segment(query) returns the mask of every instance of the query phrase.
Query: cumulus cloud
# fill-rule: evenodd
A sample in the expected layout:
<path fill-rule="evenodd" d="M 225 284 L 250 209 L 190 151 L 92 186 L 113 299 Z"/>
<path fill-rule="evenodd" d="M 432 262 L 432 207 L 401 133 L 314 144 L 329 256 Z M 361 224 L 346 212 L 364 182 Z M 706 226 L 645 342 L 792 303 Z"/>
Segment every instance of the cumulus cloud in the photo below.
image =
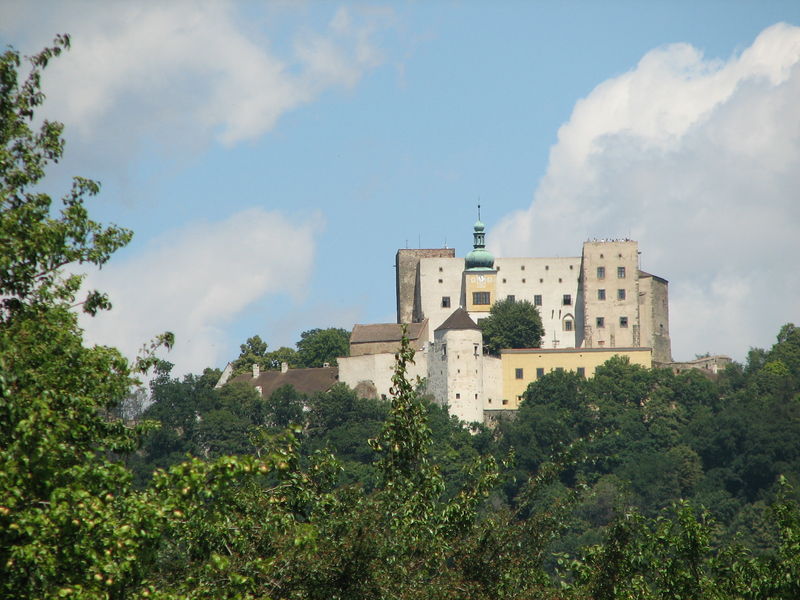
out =
<path fill-rule="evenodd" d="M 583 240 L 592 237 L 630 237 L 639 241 L 643 257 L 642 268 L 670 279 L 672 352 L 677 359 L 708 351 L 731 354 L 741 359 L 749 346 L 769 346 L 782 323 L 800 319 L 800 272 L 794 263 L 800 254 L 800 204 L 797 200 L 800 178 L 800 28 L 780 23 L 763 31 L 749 48 L 727 60 L 709 60 L 689 44 L 675 44 L 650 51 L 632 71 L 601 83 L 588 96 L 577 102 L 569 121 L 560 128 L 556 145 L 551 149 L 548 167 L 529 208 L 506 216 L 491 233 L 492 248 L 501 255 L 574 255 Z"/>
<path fill-rule="evenodd" d="M 127 152 L 144 132 L 157 137 L 159 141 L 188 146 L 214 139 L 228 145 L 257 138 L 273 128 L 280 115 L 308 102 L 329 88 L 354 86 L 366 71 L 380 63 L 380 53 L 371 40 L 377 21 L 370 15 L 342 8 L 335 12 L 327 26 L 316 32 L 303 30 L 285 56 L 278 56 L 267 37 L 248 21 L 242 13 L 261 9 L 228 2 L 73 2 L 8 2 L 0 10 L 0 33 L 15 43 L 35 50 L 48 43 L 56 32 L 67 31 L 74 38 L 71 51 L 52 64 L 44 81 L 48 98 L 56 100 L 47 113 L 63 122 L 84 142 L 102 140 L 105 152 Z"/>
<path fill-rule="evenodd" d="M 221 222 L 192 224 L 178 231 L 172 231 L 153 241 L 142 251 L 126 259 L 114 259 L 101 270 L 89 274 L 85 287 L 108 292 L 114 309 L 82 320 L 88 343 L 116 346 L 130 357 L 134 357 L 143 344 L 165 330 L 176 333 L 176 345 L 166 358 L 175 364 L 175 373 L 199 372 L 207 366 L 220 365 L 231 357 L 224 355 L 228 343 L 224 328 L 246 308 L 267 295 L 286 294 L 302 299 L 311 276 L 315 247 L 315 237 L 323 225 L 319 216 L 305 222 L 294 223 L 281 214 L 256 208 L 240 212 Z"/>

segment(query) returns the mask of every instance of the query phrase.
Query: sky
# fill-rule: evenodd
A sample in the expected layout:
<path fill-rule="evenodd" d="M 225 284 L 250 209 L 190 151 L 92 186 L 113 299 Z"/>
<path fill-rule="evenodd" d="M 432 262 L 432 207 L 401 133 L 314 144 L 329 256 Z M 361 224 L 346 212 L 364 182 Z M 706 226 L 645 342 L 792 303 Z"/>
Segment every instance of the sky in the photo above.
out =
<path fill-rule="evenodd" d="M 450 246 L 462 257 L 470 250 L 478 202 L 490 249 L 498 256 L 580 256 L 582 242 L 593 237 L 638 239 L 642 269 L 670 281 L 670 326 L 674 359 L 685 360 L 710 351 L 743 360 L 750 347 L 770 347 L 783 323 L 800 321 L 800 2 L 792 1 L 420 2 L 132 2 L 6 0 L 0 4 L 0 44 L 33 55 L 61 32 L 72 35 L 72 50 L 52 62 L 42 78 L 47 100 L 39 116 L 65 123 L 66 157 L 49 170 L 45 190 L 60 198 L 75 174 L 101 181 L 102 192 L 87 203 L 94 219 L 131 228 L 135 238 L 101 270 L 87 272 L 87 286 L 107 291 L 115 308 L 83 323 L 88 342 L 117 346 L 131 358 L 160 331 L 174 331 L 177 343 L 168 356 L 177 375 L 225 365 L 248 337 L 258 334 L 273 348 L 294 345 L 303 330 L 395 320 L 394 255 L 398 248 Z"/>

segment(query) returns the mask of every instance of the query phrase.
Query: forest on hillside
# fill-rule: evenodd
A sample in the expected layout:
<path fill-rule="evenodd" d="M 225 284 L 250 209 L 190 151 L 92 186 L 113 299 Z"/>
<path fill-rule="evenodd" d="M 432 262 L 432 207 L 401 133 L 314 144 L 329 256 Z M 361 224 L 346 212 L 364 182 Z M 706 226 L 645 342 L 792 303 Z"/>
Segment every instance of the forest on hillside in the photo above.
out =
<path fill-rule="evenodd" d="M 734 363 L 715 378 L 694 370 L 677 375 L 666 369 L 646 369 L 620 358 L 610 359 L 589 380 L 567 371 L 555 371 L 530 384 L 516 416 L 502 420 L 493 428 L 459 423 L 429 398 L 421 397 L 431 432 L 431 458 L 438 466 L 448 496 L 464 486 L 469 467 L 477 458 L 489 456 L 500 466 L 498 486 L 490 494 L 485 510 L 517 511 L 524 503 L 528 482 L 547 464 L 559 463 L 558 475 L 548 486 L 548 497 L 572 499 L 558 539 L 552 543 L 553 553 L 576 553 L 581 547 L 602 542 L 604 529 L 629 508 L 650 519 L 683 500 L 705 511 L 714 524 L 714 543 L 740 542 L 757 553 L 768 552 L 777 542 L 769 523 L 770 508 L 781 489 L 780 478 L 796 487 L 800 473 L 800 397 L 800 329 L 789 323 L 780 330 L 776 344 L 769 350 L 751 349 L 745 365 Z M 387 401 L 360 398 L 343 383 L 326 392 L 304 397 L 288 385 L 263 399 L 245 382 L 213 389 L 220 372 L 208 368 L 203 374 L 171 379 L 168 363 L 163 363 L 150 387 L 152 403 L 138 418 L 157 421 L 161 426 L 145 438 L 141 451 L 125 459 L 143 486 L 155 468 L 166 468 L 190 455 L 204 459 L 254 452 L 253 430 L 276 434 L 293 426 L 302 463 L 321 452 L 330 452 L 339 464 L 338 486 L 355 485 L 366 494 L 377 486 L 376 455 L 367 441 L 378 436 L 391 408 Z"/>
<path fill-rule="evenodd" d="M 82 277 L 64 267 L 79 264 L 100 266 L 131 239 L 131 231 L 90 220 L 85 201 L 99 191 L 98 183 L 77 176 L 57 211 L 40 186 L 47 167 L 64 153 L 61 124 L 33 119 L 44 98 L 39 86 L 42 70 L 69 45 L 69 36 L 58 36 L 52 46 L 30 58 L 30 72 L 20 76 L 21 55 L 11 48 L 0 55 L 0 590 L 0 598 L 177 599 L 600 599 L 770 598 L 792 600 L 800 597 L 800 509 L 797 496 L 800 383 L 800 329 L 788 323 L 770 350 L 751 350 L 745 366 L 733 365 L 715 382 L 691 372 L 677 376 L 611 359 L 588 381 L 569 373 L 554 373 L 529 386 L 518 414 L 494 429 L 469 430 L 419 393 L 419 386 L 405 375 L 413 354 L 406 339 L 397 357 L 390 402 L 362 399 L 344 386 L 307 398 L 286 387 L 262 399 L 251 386 L 231 384 L 215 390 L 216 371 L 174 379 L 157 351 L 176 342 L 168 331 L 155 339 L 134 362 L 115 348 L 86 345 L 77 315 L 111 308 L 103 292 L 81 290 Z M 308 340 L 295 360 L 316 362 L 319 348 Z M 329 348 L 342 337 L 335 331 L 314 329 Z M 154 371 L 148 397 L 130 392 Z"/>

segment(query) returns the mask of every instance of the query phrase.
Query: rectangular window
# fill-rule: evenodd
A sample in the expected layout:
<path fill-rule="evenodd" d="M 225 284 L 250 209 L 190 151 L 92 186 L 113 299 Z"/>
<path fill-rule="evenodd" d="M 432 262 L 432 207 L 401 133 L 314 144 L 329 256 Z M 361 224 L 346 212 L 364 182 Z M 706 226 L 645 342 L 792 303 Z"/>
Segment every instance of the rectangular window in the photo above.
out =
<path fill-rule="evenodd" d="M 601 266 L 597 267 L 597 278 L 600 279 L 604 279 L 605 277 L 605 268 L 604 266 Z"/>
<path fill-rule="evenodd" d="M 456 399 L 460 399 L 460 393 L 456 393 L 455 395 Z"/>
<path fill-rule="evenodd" d="M 573 321 L 570 319 L 565 319 L 563 323 L 563 330 L 569 332 L 569 331 L 573 331 Z"/>
<path fill-rule="evenodd" d="M 621 279 L 626 277 L 626 273 L 625 268 L 624 266 L 621 266 L 617 268 L 617 277 Z"/>
<path fill-rule="evenodd" d="M 515 371 L 515 378 L 518 379 L 523 379 L 523 368 L 516 368 Z"/>
<path fill-rule="evenodd" d="M 606 298 L 606 290 L 604 289 L 598 289 L 597 292 L 597 299 L 600 300 L 605 300 Z"/>
<path fill-rule="evenodd" d="M 620 300 L 625 300 L 626 298 L 626 290 L 624 289 L 618 289 L 617 292 L 617 299 Z"/>
<path fill-rule="evenodd" d="M 449 296 L 443 296 L 441 300 L 441 307 L 444 308 L 449 308 L 451 305 Z"/>
<path fill-rule="evenodd" d="M 620 319 L 619 324 L 621 328 L 627 328 L 628 326 L 628 317 L 623 315 Z"/>
<path fill-rule="evenodd" d="M 577 374 L 580 378 L 581 377 L 585 378 L 585 368 L 583 367 L 577 367 Z"/>
<path fill-rule="evenodd" d="M 479 356 L 479 346 L 478 344 L 474 344 L 474 356 Z"/>
<path fill-rule="evenodd" d="M 571 294 L 565 294 L 563 295 L 562 304 L 565 306 L 570 306 L 572 303 Z"/>
<path fill-rule="evenodd" d="M 508 301 L 511 302 L 515 302 L 515 295 L 508 295 L 507 298 Z"/>
<path fill-rule="evenodd" d="M 544 368 L 537 368 L 536 371 L 536 376 L 538 380 L 544 376 Z"/>
<path fill-rule="evenodd" d="M 473 305 L 490 305 L 490 292 L 473 292 Z"/>
<path fill-rule="evenodd" d="M 442 350 L 442 354 L 443 358 L 446 357 L 447 353 L 447 346 L 446 344 L 442 344 L 441 348 Z"/>
<path fill-rule="evenodd" d="M 537 294 L 538 295 L 534 295 L 534 306 L 542 306 L 542 296 Z"/>
<path fill-rule="evenodd" d="M 604 317 L 597 317 L 596 320 L 596 327 L 599 328 L 604 328 Z"/>

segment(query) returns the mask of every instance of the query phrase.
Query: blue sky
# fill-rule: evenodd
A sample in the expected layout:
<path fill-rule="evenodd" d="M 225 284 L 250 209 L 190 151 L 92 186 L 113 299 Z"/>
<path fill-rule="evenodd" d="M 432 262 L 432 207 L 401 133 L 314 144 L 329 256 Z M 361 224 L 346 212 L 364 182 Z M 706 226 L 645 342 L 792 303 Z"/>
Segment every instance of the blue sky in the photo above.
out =
<path fill-rule="evenodd" d="M 273 348 L 294 343 L 304 329 L 394 320 L 394 254 L 398 247 L 453 246 L 460 256 L 468 251 L 479 198 L 491 248 L 501 255 L 579 255 L 582 241 L 594 237 L 633 237 L 639 241 L 643 268 L 670 280 L 673 355 L 682 360 L 707 351 L 742 358 L 750 346 L 769 346 L 782 323 L 800 320 L 798 253 L 800 164 L 800 2 L 397 2 L 380 4 L 320 2 L 142 3 L 72 2 L 5 2 L 0 8 L 0 41 L 32 54 L 60 32 L 70 32 L 74 48 L 46 70 L 46 116 L 66 122 L 67 156 L 51 173 L 47 188 L 58 194 L 74 173 L 101 180 L 104 191 L 90 204 L 94 217 L 134 229 L 134 242 L 88 282 L 110 292 L 116 309 L 85 324 L 90 341 L 115 344 L 131 355 L 156 333 L 171 328 L 179 340 L 170 357 L 179 373 L 224 366 L 247 336 L 259 333 Z"/>

